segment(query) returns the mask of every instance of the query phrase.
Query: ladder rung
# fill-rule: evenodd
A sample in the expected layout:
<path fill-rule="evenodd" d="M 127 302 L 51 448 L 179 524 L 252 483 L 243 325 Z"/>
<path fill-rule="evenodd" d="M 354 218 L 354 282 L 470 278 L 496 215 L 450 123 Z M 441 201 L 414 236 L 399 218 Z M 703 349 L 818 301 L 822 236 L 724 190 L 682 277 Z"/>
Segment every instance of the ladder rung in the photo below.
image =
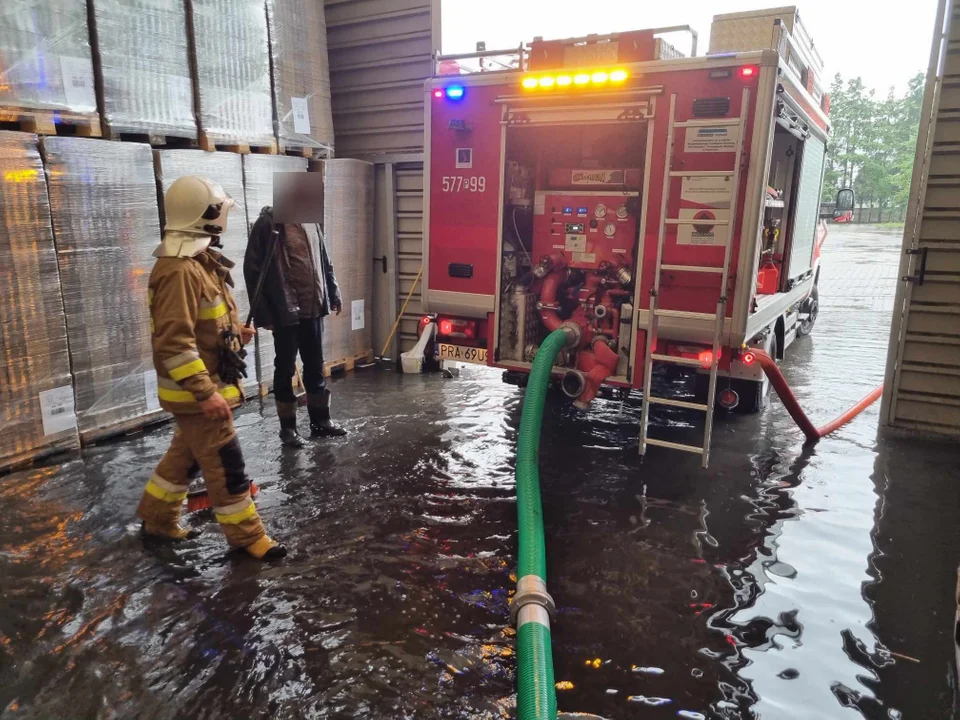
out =
<path fill-rule="evenodd" d="M 722 126 L 726 127 L 739 126 L 741 122 L 740 118 L 719 118 L 717 119 L 699 119 L 677 122 L 674 123 L 674 127 L 686 128 L 693 127 L 713 127 Z"/>
<path fill-rule="evenodd" d="M 657 354 L 651 354 L 651 361 L 664 362 L 693 367 L 701 367 L 703 366 L 699 359 Z"/>
<path fill-rule="evenodd" d="M 670 177 L 701 177 L 705 178 L 718 177 L 730 177 L 735 174 L 735 170 L 725 171 L 726 170 L 714 171 L 670 171 Z"/>
<path fill-rule="evenodd" d="M 703 266 L 680 265 L 662 264 L 660 269 L 663 270 L 684 272 L 711 273 L 722 274 L 723 268 L 719 267 Z"/>
<path fill-rule="evenodd" d="M 667 218 L 664 222 L 668 225 L 700 225 L 723 226 L 728 226 L 728 221 L 726 220 L 707 219 L 709 220 L 691 218 L 687 219 L 673 218 Z M 718 247 L 721 245 L 713 245 Z"/>
<path fill-rule="evenodd" d="M 653 405 L 661 405 L 686 409 L 695 410 L 706 412 L 709 407 L 705 404 L 677 400 L 652 396 L 646 399 Z"/>
<path fill-rule="evenodd" d="M 655 309 L 654 311 L 657 316 L 664 317 L 669 317 L 681 319 L 708 320 L 717 320 L 717 313 L 706 313 L 683 311 L 663 309 Z"/>
<path fill-rule="evenodd" d="M 703 451 L 702 447 L 660 440 L 649 437 L 645 439 L 646 444 L 676 450 L 684 451 L 702 456 L 703 455 Z"/>

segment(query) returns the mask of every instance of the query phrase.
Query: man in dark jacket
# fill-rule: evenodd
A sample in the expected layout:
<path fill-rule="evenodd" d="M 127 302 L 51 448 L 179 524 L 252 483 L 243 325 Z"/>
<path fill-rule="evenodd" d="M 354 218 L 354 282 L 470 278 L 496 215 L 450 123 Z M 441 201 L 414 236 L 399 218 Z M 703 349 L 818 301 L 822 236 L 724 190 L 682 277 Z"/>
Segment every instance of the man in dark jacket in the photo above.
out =
<path fill-rule="evenodd" d="M 307 394 L 311 433 L 315 437 L 346 435 L 346 431 L 332 424 L 330 416 L 331 393 L 326 387 L 323 375 L 322 320 L 332 309 L 339 315 L 342 309 L 341 295 L 319 226 L 319 253 L 302 225 L 298 223 L 275 223 L 272 207 L 264 207 L 252 228 L 244 260 L 244 275 L 249 296 L 253 299 L 262 271 L 264 275 L 260 299 L 254 311 L 255 325 L 272 330 L 275 342 L 274 392 L 281 429 L 280 438 L 284 445 L 301 448 L 305 444 L 296 427 L 297 402 L 293 386 L 298 351 L 303 363 L 303 381 Z"/>

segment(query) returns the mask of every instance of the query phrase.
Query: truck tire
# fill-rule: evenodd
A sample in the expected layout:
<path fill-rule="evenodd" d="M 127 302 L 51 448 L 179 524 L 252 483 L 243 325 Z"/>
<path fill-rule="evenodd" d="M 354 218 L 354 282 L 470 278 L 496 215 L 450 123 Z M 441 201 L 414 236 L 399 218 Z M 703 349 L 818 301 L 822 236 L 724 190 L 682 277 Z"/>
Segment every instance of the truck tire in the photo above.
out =
<path fill-rule="evenodd" d="M 797 334 L 800 336 L 807 336 L 811 334 L 819 312 L 819 300 L 818 285 L 814 285 L 810 295 L 803 305 L 802 311 L 808 314 L 807 318 L 801 321 L 797 327 Z"/>

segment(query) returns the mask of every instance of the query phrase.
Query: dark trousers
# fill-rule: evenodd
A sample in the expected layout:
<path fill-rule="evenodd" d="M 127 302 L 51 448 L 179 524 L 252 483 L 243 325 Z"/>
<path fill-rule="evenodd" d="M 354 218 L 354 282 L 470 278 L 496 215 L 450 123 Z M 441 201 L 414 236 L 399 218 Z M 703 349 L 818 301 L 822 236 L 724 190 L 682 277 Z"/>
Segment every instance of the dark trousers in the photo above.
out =
<path fill-rule="evenodd" d="M 325 389 L 323 373 L 322 328 L 322 318 L 318 317 L 313 319 L 301 319 L 298 324 L 274 329 L 275 355 L 274 393 L 278 403 L 292 403 L 297 400 L 293 390 L 293 379 L 296 373 L 296 358 L 299 351 L 303 365 L 303 382 L 308 395 L 321 395 Z"/>

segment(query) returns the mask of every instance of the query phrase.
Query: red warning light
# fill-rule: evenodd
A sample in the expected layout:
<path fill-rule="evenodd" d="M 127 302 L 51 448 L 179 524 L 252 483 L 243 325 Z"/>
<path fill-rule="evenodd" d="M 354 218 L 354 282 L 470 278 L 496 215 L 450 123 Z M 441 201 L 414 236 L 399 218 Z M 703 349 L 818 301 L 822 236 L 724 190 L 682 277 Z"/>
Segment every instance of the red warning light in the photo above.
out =
<path fill-rule="evenodd" d="M 439 329 L 441 335 L 450 335 L 453 331 L 453 324 L 451 320 L 444 319 L 440 322 Z"/>
<path fill-rule="evenodd" d="M 754 353 L 748 351 L 741 354 L 741 362 L 746 365 L 750 365 L 754 363 L 756 359 L 756 357 Z"/>
<path fill-rule="evenodd" d="M 739 74 L 741 78 L 746 79 L 753 77 L 758 73 L 758 68 L 755 66 L 744 66 L 739 69 Z"/>
<path fill-rule="evenodd" d="M 712 365 L 713 359 L 713 354 L 711 350 L 701 351 L 698 355 L 698 359 L 702 367 L 708 368 Z"/>
<path fill-rule="evenodd" d="M 438 89 L 433 91 L 433 96 L 436 98 L 443 98 L 444 94 L 442 90 Z"/>

